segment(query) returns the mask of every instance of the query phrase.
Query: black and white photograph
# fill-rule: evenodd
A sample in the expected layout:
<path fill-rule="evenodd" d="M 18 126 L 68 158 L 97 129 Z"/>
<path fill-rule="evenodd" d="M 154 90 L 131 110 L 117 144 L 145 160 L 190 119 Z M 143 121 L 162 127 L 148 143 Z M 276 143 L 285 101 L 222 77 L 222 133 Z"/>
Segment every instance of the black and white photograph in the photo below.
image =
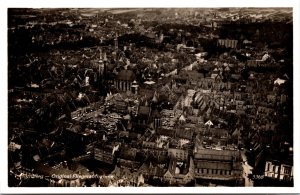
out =
<path fill-rule="evenodd" d="M 252 187 L 276 187 L 295 188 L 295 146 L 295 136 L 294 81 L 294 66 L 294 57 L 298 57 L 294 50 L 294 7 L 232 7 L 228 6 L 206 7 L 121 7 L 115 6 L 108 7 L 22 7 L 10 7 L 6 8 L 7 24 L 5 28 L 7 39 L 6 85 L 7 107 L 7 124 L 1 131 L 8 131 L 5 135 L 7 158 L 6 175 L 8 188 L 73 187 L 102 188 L 139 187 L 162 187 L 166 188 L 181 187 L 214 189 L 214 187 Z"/>

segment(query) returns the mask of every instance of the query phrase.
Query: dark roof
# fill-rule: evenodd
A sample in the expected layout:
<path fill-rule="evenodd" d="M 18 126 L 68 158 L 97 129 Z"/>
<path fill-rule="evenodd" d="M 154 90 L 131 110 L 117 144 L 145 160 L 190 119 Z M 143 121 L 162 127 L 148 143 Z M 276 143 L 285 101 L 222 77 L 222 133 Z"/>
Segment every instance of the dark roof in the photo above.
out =
<path fill-rule="evenodd" d="M 188 173 L 189 169 L 189 162 L 190 164 L 189 160 L 187 161 L 178 161 L 177 159 L 173 158 L 170 159 L 170 160 L 168 169 L 171 174 L 173 175 L 177 174 L 175 173 L 176 171 L 176 167 L 177 167 L 181 170 L 180 171 L 179 175 L 180 174 L 186 175 Z M 183 163 L 182 167 L 180 168 L 177 165 L 177 162 L 179 162 Z"/>
<path fill-rule="evenodd" d="M 231 170 L 232 170 L 232 166 L 230 162 L 214 161 L 202 161 L 198 163 L 197 162 L 196 167 L 199 168 L 214 169 Z"/>
<path fill-rule="evenodd" d="M 163 135 L 171 137 L 174 137 L 175 133 L 174 129 L 166 129 L 161 128 L 157 129 L 157 134 L 159 135 Z"/>
<path fill-rule="evenodd" d="M 151 175 L 153 175 L 159 177 L 163 177 L 167 170 L 168 169 L 161 168 L 158 166 L 154 166 L 156 167 L 151 167 L 149 173 Z"/>
<path fill-rule="evenodd" d="M 160 155 L 150 154 L 148 160 L 149 161 L 155 164 L 167 164 L 169 159 L 168 160 L 168 156 L 166 155 Z"/>
<path fill-rule="evenodd" d="M 217 150 L 205 149 L 201 149 L 200 151 L 199 149 L 195 155 L 195 159 L 202 159 L 213 160 L 230 161 L 235 157 L 235 158 L 239 158 L 239 151 L 223 150 Z"/>
<path fill-rule="evenodd" d="M 195 80 L 202 78 L 204 78 L 204 77 L 203 73 L 200 73 L 196 71 L 180 71 L 179 76 L 178 74 L 178 78 L 188 79 Z"/>
<path fill-rule="evenodd" d="M 121 148 L 120 155 L 120 159 L 130 160 L 134 161 L 136 157 L 136 150 L 125 147 L 126 148 Z"/>
<path fill-rule="evenodd" d="M 130 132 L 129 134 L 129 138 L 132 139 L 137 139 L 139 136 L 139 134 L 134 132 Z"/>
<path fill-rule="evenodd" d="M 119 80 L 126 81 L 134 81 L 136 77 L 133 71 L 129 70 L 121 70 L 117 76 L 118 81 Z"/>
<path fill-rule="evenodd" d="M 266 151 L 264 149 L 264 151 L 263 155 L 266 160 L 266 161 L 270 161 L 274 164 L 282 164 L 291 165 L 292 167 L 293 163 L 293 157 L 291 156 L 287 156 L 284 152 L 280 152 Z"/>
<path fill-rule="evenodd" d="M 152 111 L 152 117 L 155 118 L 160 118 L 161 116 L 160 112 L 156 109 Z"/>
<path fill-rule="evenodd" d="M 170 160 L 168 169 L 170 173 L 174 175 L 175 174 L 176 164 L 176 159 L 171 158 Z"/>
<path fill-rule="evenodd" d="M 97 142 L 99 143 L 96 143 L 94 147 L 98 149 L 99 150 L 108 152 L 112 152 L 113 148 L 113 145 L 109 145 L 108 143 L 103 143 Z"/>
<path fill-rule="evenodd" d="M 224 129 L 214 128 L 209 129 L 209 131 L 214 135 L 224 135 L 228 134 L 228 131 Z"/>
<path fill-rule="evenodd" d="M 82 131 L 81 128 L 81 126 L 79 125 L 73 125 L 73 123 L 70 127 L 66 128 L 66 130 L 71 131 L 75 133 L 78 133 Z"/>
<path fill-rule="evenodd" d="M 116 67 L 116 65 L 112 63 L 108 63 L 107 65 L 107 69 L 111 71 Z"/>
<path fill-rule="evenodd" d="M 78 173 L 86 175 L 90 175 L 90 173 L 87 168 L 88 167 L 86 167 L 81 164 L 77 162 L 73 162 L 70 167 L 70 170 L 75 172 Z"/>
<path fill-rule="evenodd" d="M 186 129 L 178 128 L 180 129 L 176 129 L 176 136 L 182 138 L 188 139 L 192 139 L 194 133 L 194 129 Z"/>
<path fill-rule="evenodd" d="M 139 90 L 141 95 L 142 93 L 144 95 L 146 100 L 150 100 L 153 96 L 154 92 L 155 91 L 151 89 L 141 88 Z"/>
<path fill-rule="evenodd" d="M 232 73 L 231 78 L 236 79 L 237 79 L 237 80 L 241 78 L 241 75 L 239 74 L 233 74 Z"/>
<path fill-rule="evenodd" d="M 146 106 L 140 106 L 139 109 L 139 113 L 140 115 L 144 115 L 149 116 L 150 112 L 150 107 Z"/>

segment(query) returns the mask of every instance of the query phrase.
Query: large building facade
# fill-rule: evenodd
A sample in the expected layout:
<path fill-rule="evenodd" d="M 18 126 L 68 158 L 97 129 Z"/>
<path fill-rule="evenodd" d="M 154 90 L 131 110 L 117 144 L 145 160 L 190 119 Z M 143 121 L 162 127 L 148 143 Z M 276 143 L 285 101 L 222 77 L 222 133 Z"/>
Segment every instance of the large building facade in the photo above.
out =
<path fill-rule="evenodd" d="M 242 180 L 242 170 L 240 152 L 238 151 L 224 150 L 202 149 L 196 151 L 194 155 L 195 171 L 195 178 L 210 181 L 227 181 L 234 180 L 238 181 Z"/>

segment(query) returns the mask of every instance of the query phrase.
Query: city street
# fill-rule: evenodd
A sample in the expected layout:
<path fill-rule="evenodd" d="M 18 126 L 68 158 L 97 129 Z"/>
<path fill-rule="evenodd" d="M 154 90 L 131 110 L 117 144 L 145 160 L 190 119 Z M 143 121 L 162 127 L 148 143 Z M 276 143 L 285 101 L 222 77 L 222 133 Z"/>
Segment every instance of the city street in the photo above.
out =
<path fill-rule="evenodd" d="M 248 187 L 253 187 L 253 182 L 252 180 L 248 178 L 248 175 L 252 173 L 252 169 L 254 169 L 248 164 L 246 154 L 245 156 L 245 151 L 241 151 L 242 160 L 243 162 L 242 161 L 243 172 L 243 176 L 245 179 L 245 186 Z"/>

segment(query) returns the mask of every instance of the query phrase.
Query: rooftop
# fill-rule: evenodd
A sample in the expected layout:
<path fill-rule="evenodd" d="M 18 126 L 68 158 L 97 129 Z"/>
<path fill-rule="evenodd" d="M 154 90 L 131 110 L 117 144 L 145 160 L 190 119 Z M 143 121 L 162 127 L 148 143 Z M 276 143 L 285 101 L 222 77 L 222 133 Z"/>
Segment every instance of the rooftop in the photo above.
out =
<path fill-rule="evenodd" d="M 230 161 L 234 158 L 239 158 L 240 154 L 240 152 L 239 151 L 225 150 L 221 150 L 203 149 L 199 149 L 201 150 L 197 150 L 197 152 L 195 154 L 195 159 L 202 159 L 213 160 Z"/>
<path fill-rule="evenodd" d="M 126 81 L 133 81 L 137 78 L 136 77 L 133 71 L 129 70 L 121 70 L 117 76 L 118 81 L 119 80 Z"/>
<path fill-rule="evenodd" d="M 139 109 L 139 113 L 140 115 L 144 115 L 149 116 L 150 112 L 150 107 L 146 106 L 140 106 Z"/>

